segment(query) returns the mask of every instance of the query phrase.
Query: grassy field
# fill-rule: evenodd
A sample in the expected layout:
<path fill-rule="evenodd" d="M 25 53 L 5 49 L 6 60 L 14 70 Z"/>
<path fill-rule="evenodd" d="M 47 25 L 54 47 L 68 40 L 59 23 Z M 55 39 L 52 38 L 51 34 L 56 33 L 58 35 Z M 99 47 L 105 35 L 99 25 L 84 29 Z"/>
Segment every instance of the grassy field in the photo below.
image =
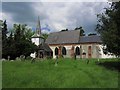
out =
<path fill-rule="evenodd" d="M 86 64 L 86 60 L 78 60 L 62 59 L 58 61 L 58 65 L 56 67 L 54 63 L 56 61 L 54 60 L 50 60 L 38 61 L 34 63 L 32 63 L 29 61 L 22 62 L 20 61 L 12 61 L 14 62 L 6 61 L 2 62 L 2 83 L 2 87 L 5 88 L 117 88 L 118 86 L 118 71 L 116 70 L 111 70 L 99 65 L 96 65 L 95 62 L 97 60 L 90 60 L 89 64 Z"/>

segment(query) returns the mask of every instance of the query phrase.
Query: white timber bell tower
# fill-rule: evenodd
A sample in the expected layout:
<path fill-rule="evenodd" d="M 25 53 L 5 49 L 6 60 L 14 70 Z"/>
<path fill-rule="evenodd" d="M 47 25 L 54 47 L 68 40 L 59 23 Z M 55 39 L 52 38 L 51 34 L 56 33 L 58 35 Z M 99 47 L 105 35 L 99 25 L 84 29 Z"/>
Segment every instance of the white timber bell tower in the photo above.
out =
<path fill-rule="evenodd" d="M 37 46 L 44 42 L 44 39 L 41 33 L 41 29 L 40 20 L 38 16 L 38 20 L 37 27 L 35 33 L 32 37 L 32 42 L 36 44 Z"/>
<path fill-rule="evenodd" d="M 44 42 L 44 39 L 41 32 L 41 28 L 39 16 L 38 17 L 37 25 L 35 33 L 32 37 L 31 39 L 32 43 L 34 43 L 38 46 Z M 30 56 L 34 58 L 36 57 L 36 52 L 33 53 L 32 52 Z"/>

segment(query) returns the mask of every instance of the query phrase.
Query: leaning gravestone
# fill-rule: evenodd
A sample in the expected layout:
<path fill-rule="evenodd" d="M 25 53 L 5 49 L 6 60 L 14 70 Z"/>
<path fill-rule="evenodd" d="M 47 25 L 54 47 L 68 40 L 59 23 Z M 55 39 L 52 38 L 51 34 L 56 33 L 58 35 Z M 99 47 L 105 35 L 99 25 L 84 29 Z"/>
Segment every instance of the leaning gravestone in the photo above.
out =
<path fill-rule="evenodd" d="M 18 57 L 17 56 L 15 60 L 17 61 L 21 61 L 22 60 Z"/>
<path fill-rule="evenodd" d="M 55 65 L 56 67 L 58 64 L 56 60 Z"/>
<path fill-rule="evenodd" d="M 89 58 L 87 61 L 87 64 L 89 64 Z"/>
<path fill-rule="evenodd" d="M 1 58 L 1 61 L 5 61 L 7 60 L 3 58 L 2 60 Z"/>
<path fill-rule="evenodd" d="M 31 63 L 35 63 L 35 58 L 32 58 L 31 61 Z"/>
<path fill-rule="evenodd" d="M 23 55 L 20 56 L 21 61 L 25 61 L 25 56 Z"/>
<path fill-rule="evenodd" d="M 10 61 L 10 56 L 8 56 L 8 61 Z"/>
<path fill-rule="evenodd" d="M 55 65 L 56 67 L 58 64 L 58 56 L 56 56 Z"/>

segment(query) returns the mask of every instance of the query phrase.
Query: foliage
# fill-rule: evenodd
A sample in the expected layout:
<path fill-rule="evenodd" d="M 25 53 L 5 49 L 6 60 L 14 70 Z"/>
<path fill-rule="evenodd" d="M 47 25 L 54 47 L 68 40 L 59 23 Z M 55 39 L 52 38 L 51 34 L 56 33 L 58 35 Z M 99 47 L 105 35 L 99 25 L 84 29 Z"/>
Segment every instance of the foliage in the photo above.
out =
<path fill-rule="evenodd" d="M 3 57 L 7 57 L 7 52 L 6 52 L 8 47 L 7 42 L 7 32 L 8 34 L 6 19 L 3 23 L 2 28 L 2 55 Z"/>
<path fill-rule="evenodd" d="M 6 36 L 7 32 L 6 34 L 5 31 L 6 29 L 6 27 L 4 27 L 2 31 L 4 31 L 2 38 L 3 36 L 3 44 L 4 42 L 4 37 L 6 37 L 6 44 L 4 49 L 3 47 L 3 56 L 1 57 L 6 58 L 9 56 L 10 56 L 10 59 L 15 59 L 16 57 L 20 57 L 21 55 L 25 55 L 25 57 L 29 56 L 31 53 L 37 50 L 37 46 L 36 45 L 32 43 L 31 38 L 31 37 L 33 34 L 32 30 L 29 28 L 28 28 L 26 24 L 20 25 L 22 24 L 14 24 L 13 29 L 10 33 L 10 34 L 7 38 L 7 34 Z M 4 33 L 5 33 L 5 34 L 4 36 Z"/>
<path fill-rule="evenodd" d="M 92 60 L 94 59 L 88 60 L 90 61 L 88 65 L 86 62 L 86 60 L 80 60 L 66 59 L 60 58 L 62 59 L 58 59 L 58 64 L 59 65 L 55 66 L 55 60 L 49 60 L 39 61 L 39 60 L 32 64 L 30 60 L 24 62 L 18 61 L 8 62 L 10 61 L 3 62 L 2 67 L 3 71 L 2 73 L 3 75 L 2 80 L 2 84 L 3 88 L 118 88 L 118 72 L 115 70 L 108 70 L 108 69 L 101 66 L 96 65 L 95 63 L 96 59 Z M 106 61 L 108 61 L 107 59 Z"/>
<path fill-rule="evenodd" d="M 120 73 L 120 67 L 119 69 L 120 64 L 118 59 L 113 60 L 115 59 L 110 59 L 108 60 L 102 60 L 96 63 L 99 65 L 103 66 L 108 69 L 113 70 L 118 70 Z"/>
<path fill-rule="evenodd" d="M 85 32 L 82 27 L 77 28 L 79 27 L 75 28 L 75 30 L 80 30 L 80 36 L 85 36 Z"/>
<path fill-rule="evenodd" d="M 120 35 L 119 37 L 120 33 L 120 2 L 114 2 L 112 3 L 110 8 L 106 8 L 105 12 L 101 14 L 99 14 L 97 15 L 98 19 L 98 23 L 96 27 L 96 29 L 98 32 L 99 33 L 100 33 L 102 40 L 104 44 L 105 46 L 106 44 L 106 49 L 107 51 L 112 53 L 116 55 L 116 56 L 120 56 Z"/>
<path fill-rule="evenodd" d="M 63 31 L 68 31 L 68 29 L 62 29 L 64 30 L 60 30 Z"/>
<path fill-rule="evenodd" d="M 27 56 L 26 59 L 27 60 L 31 60 L 33 58 L 31 56 Z"/>
<path fill-rule="evenodd" d="M 98 35 L 96 33 L 89 33 L 88 36 Z"/>
<path fill-rule="evenodd" d="M 47 39 L 48 35 L 49 34 L 45 33 L 41 35 L 43 36 L 45 40 Z"/>

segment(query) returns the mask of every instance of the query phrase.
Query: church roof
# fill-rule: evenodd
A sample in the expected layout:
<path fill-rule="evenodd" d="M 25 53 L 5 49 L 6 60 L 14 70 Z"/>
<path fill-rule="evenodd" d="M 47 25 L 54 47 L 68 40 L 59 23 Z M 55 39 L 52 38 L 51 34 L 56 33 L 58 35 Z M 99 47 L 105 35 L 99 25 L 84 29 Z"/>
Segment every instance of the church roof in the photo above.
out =
<path fill-rule="evenodd" d="M 46 51 L 47 52 L 52 52 L 52 51 L 48 44 L 47 43 L 43 43 L 39 45 L 39 49 L 42 50 Z"/>
<path fill-rule="evenodd" d="M 46 39 L 46 43 L 51 44 L 63 44 L 74 43 L 78 43 L 79 39 L 79 35 L 80 31 L 78 30 L 70 30 L 68 31 L 64 31 L 56 32 L 49 34 L 48 38 Z"/>
<path fill-rule="evenodd" d="M 102 43 L 100 36 L 94 35 L 90 36 L 81 36 L 79 42 L 80 43 Z"/>
<path fill-rule="evenodd" d="M 80 30 L 70 30 L 68 31 L 62 31 L 58 32 L 50 33 L 47 39 L 46 38 L 46 43 L 51 44 L 72 44 L 87 43 L 101 43 L 102 42 L 100 36 L 95 35 L 89 36 L 80 36 Z"/>

